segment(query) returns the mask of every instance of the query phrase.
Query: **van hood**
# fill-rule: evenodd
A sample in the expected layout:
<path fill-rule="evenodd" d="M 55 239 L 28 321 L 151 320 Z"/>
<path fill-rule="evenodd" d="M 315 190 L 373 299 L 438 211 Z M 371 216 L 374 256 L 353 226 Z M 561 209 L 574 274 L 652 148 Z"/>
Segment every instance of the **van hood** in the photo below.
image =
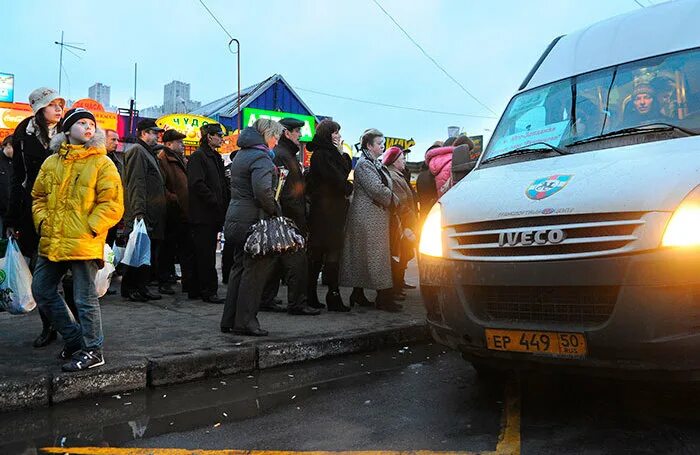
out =
<path fill-rule="evenodd" d="M 442 197 L 444 225 L 450 225 L 492 220 L 546 215 L 652 211 L 673 212 L 688 193 L 700 184 L 700 136 L 695 136 L 626 146 L 490 167 L 473 171 Z"/>

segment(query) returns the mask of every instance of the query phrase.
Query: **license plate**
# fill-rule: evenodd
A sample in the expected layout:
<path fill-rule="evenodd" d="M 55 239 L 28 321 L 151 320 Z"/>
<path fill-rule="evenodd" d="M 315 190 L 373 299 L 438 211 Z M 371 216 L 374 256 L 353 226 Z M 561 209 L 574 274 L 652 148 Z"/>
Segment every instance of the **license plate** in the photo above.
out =
<path fill-rule="evenodd" d="M 488 349 L 492 350 L 529 353 L 537 354 L 561 355 L 578 357 L 586 355 L 587 351 L 586 339 L 583 333 L 556 332 L 529 331 L 513 330 L 486 329 L 485 332 Z"/>

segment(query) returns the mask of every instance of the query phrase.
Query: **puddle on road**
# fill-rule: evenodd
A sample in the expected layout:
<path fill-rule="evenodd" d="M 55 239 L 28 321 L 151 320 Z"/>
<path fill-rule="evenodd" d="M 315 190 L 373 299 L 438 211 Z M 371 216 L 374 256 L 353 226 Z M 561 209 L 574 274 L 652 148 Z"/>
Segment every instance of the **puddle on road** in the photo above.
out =
<path fill-rule="evenodd" d="M 388 372 L 420 369 L 423 362 L 433 362 L 445 353 L 444 348 L 434 344 L 403 345 L 375 352 L 357 354 L 284 367 L 210 379 L 203 381 L 63 403 L 51 407 L 0 414 L 0 454 L 22 453 L 35 454 L 38 447 L 103 446 L 109 447 L 120 446 L 129 441 L 176 432 L 182 432 L 255 417 L 281 406 L 301 402 L 306 398 L 334 388 L 371 382 Z"/>

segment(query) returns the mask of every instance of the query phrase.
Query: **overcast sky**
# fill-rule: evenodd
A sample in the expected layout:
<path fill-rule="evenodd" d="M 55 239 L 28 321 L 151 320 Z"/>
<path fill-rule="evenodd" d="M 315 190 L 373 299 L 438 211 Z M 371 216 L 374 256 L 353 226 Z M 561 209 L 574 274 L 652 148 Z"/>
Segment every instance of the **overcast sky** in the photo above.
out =
<path fill-rule="evenodd" d="M 246 87 L 277 73 L 282 74 L 315 114 L 333 116 L 341 125 L 345 141 L 353 144 L 364 129 L 375 126 L 389 136 L 413 138 L 419 143 L 409 160 L 419 161 L 430 142 L 447 137 L 447 125 L 459 126 L 471 135 L 489 134 L 510 97 L 552 39 L 606 18 L 641 8 L 634 0 L 462 0 L 377 0 L 419 45 L 470 92 L 498 115 L 481 106 L 431 63 L 372 0 L 323 1 L 307 0 L 204 0 L 230 33 L 241 41 L 242 87 Z M 30 91 L 40 86 L 58 87 L 59 40 L 63 29 L 67 40 L 87 49 L 79 58 L 64 52 L 63 96 L 73 99 L 87 97 L 88 87 L 98 81 L 111 86 L 111 104 L 126 108 L 133 92 L 134 62 L 138 63 L 137 108 L 162 104 L 163 85 L 175 79 L 191 83 L 191 98 L 206 103 L 236 90 L 236 58 L 227 48 L 229 38 L 197 0 L 122 0 L 118 1 L 82 0 L 63 2 L 44 0 L 0 0 L 2 14 L 0 60 L 0 72 L 15 73 L 15 100 L 25 102 Z M 341 96 L 437 111 L 493 117 L 482 118 L 408 111 L 358 103 L 315 94 L 300 89 L 309 89 Z M 641 4 L 661 3 L 657 0 L 639 0 Z"/>

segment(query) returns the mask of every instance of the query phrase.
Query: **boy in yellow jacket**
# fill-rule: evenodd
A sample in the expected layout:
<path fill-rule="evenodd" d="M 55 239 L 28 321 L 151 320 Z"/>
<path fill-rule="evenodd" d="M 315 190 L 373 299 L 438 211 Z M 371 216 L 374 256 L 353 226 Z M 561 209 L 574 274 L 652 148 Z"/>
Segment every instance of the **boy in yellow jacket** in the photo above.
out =
<path fill-rule="evenodd" d="M 49 316 L 53 325 L 63 337 L 65 345 L 59 357 L 68 362 L 61 367 L 65 371 L 73 372 L 105 365 L 102 350 L 103 336 L 99 303 L 95 285 L 95 275 L 103 263 L 104 245 L 108 230 L 120 220 L 124 211 L 122 183 L 116 167 L 106 154 L 104 133 L 97 128 L 93 113 L 81 108 L 68 110 L 61 124 L 63 133 L 58 134 L 51 140 L 51 149 L 54 153 L 42 165 L 32 191 L 34 224 L 40 237 L 38 258 L 33 278 L 32 291 L 36 302 Z M 70 268 L 74 284 L 74 297 L 80 320 L 75 320 L 57 289 L 62 278 Z"/>

